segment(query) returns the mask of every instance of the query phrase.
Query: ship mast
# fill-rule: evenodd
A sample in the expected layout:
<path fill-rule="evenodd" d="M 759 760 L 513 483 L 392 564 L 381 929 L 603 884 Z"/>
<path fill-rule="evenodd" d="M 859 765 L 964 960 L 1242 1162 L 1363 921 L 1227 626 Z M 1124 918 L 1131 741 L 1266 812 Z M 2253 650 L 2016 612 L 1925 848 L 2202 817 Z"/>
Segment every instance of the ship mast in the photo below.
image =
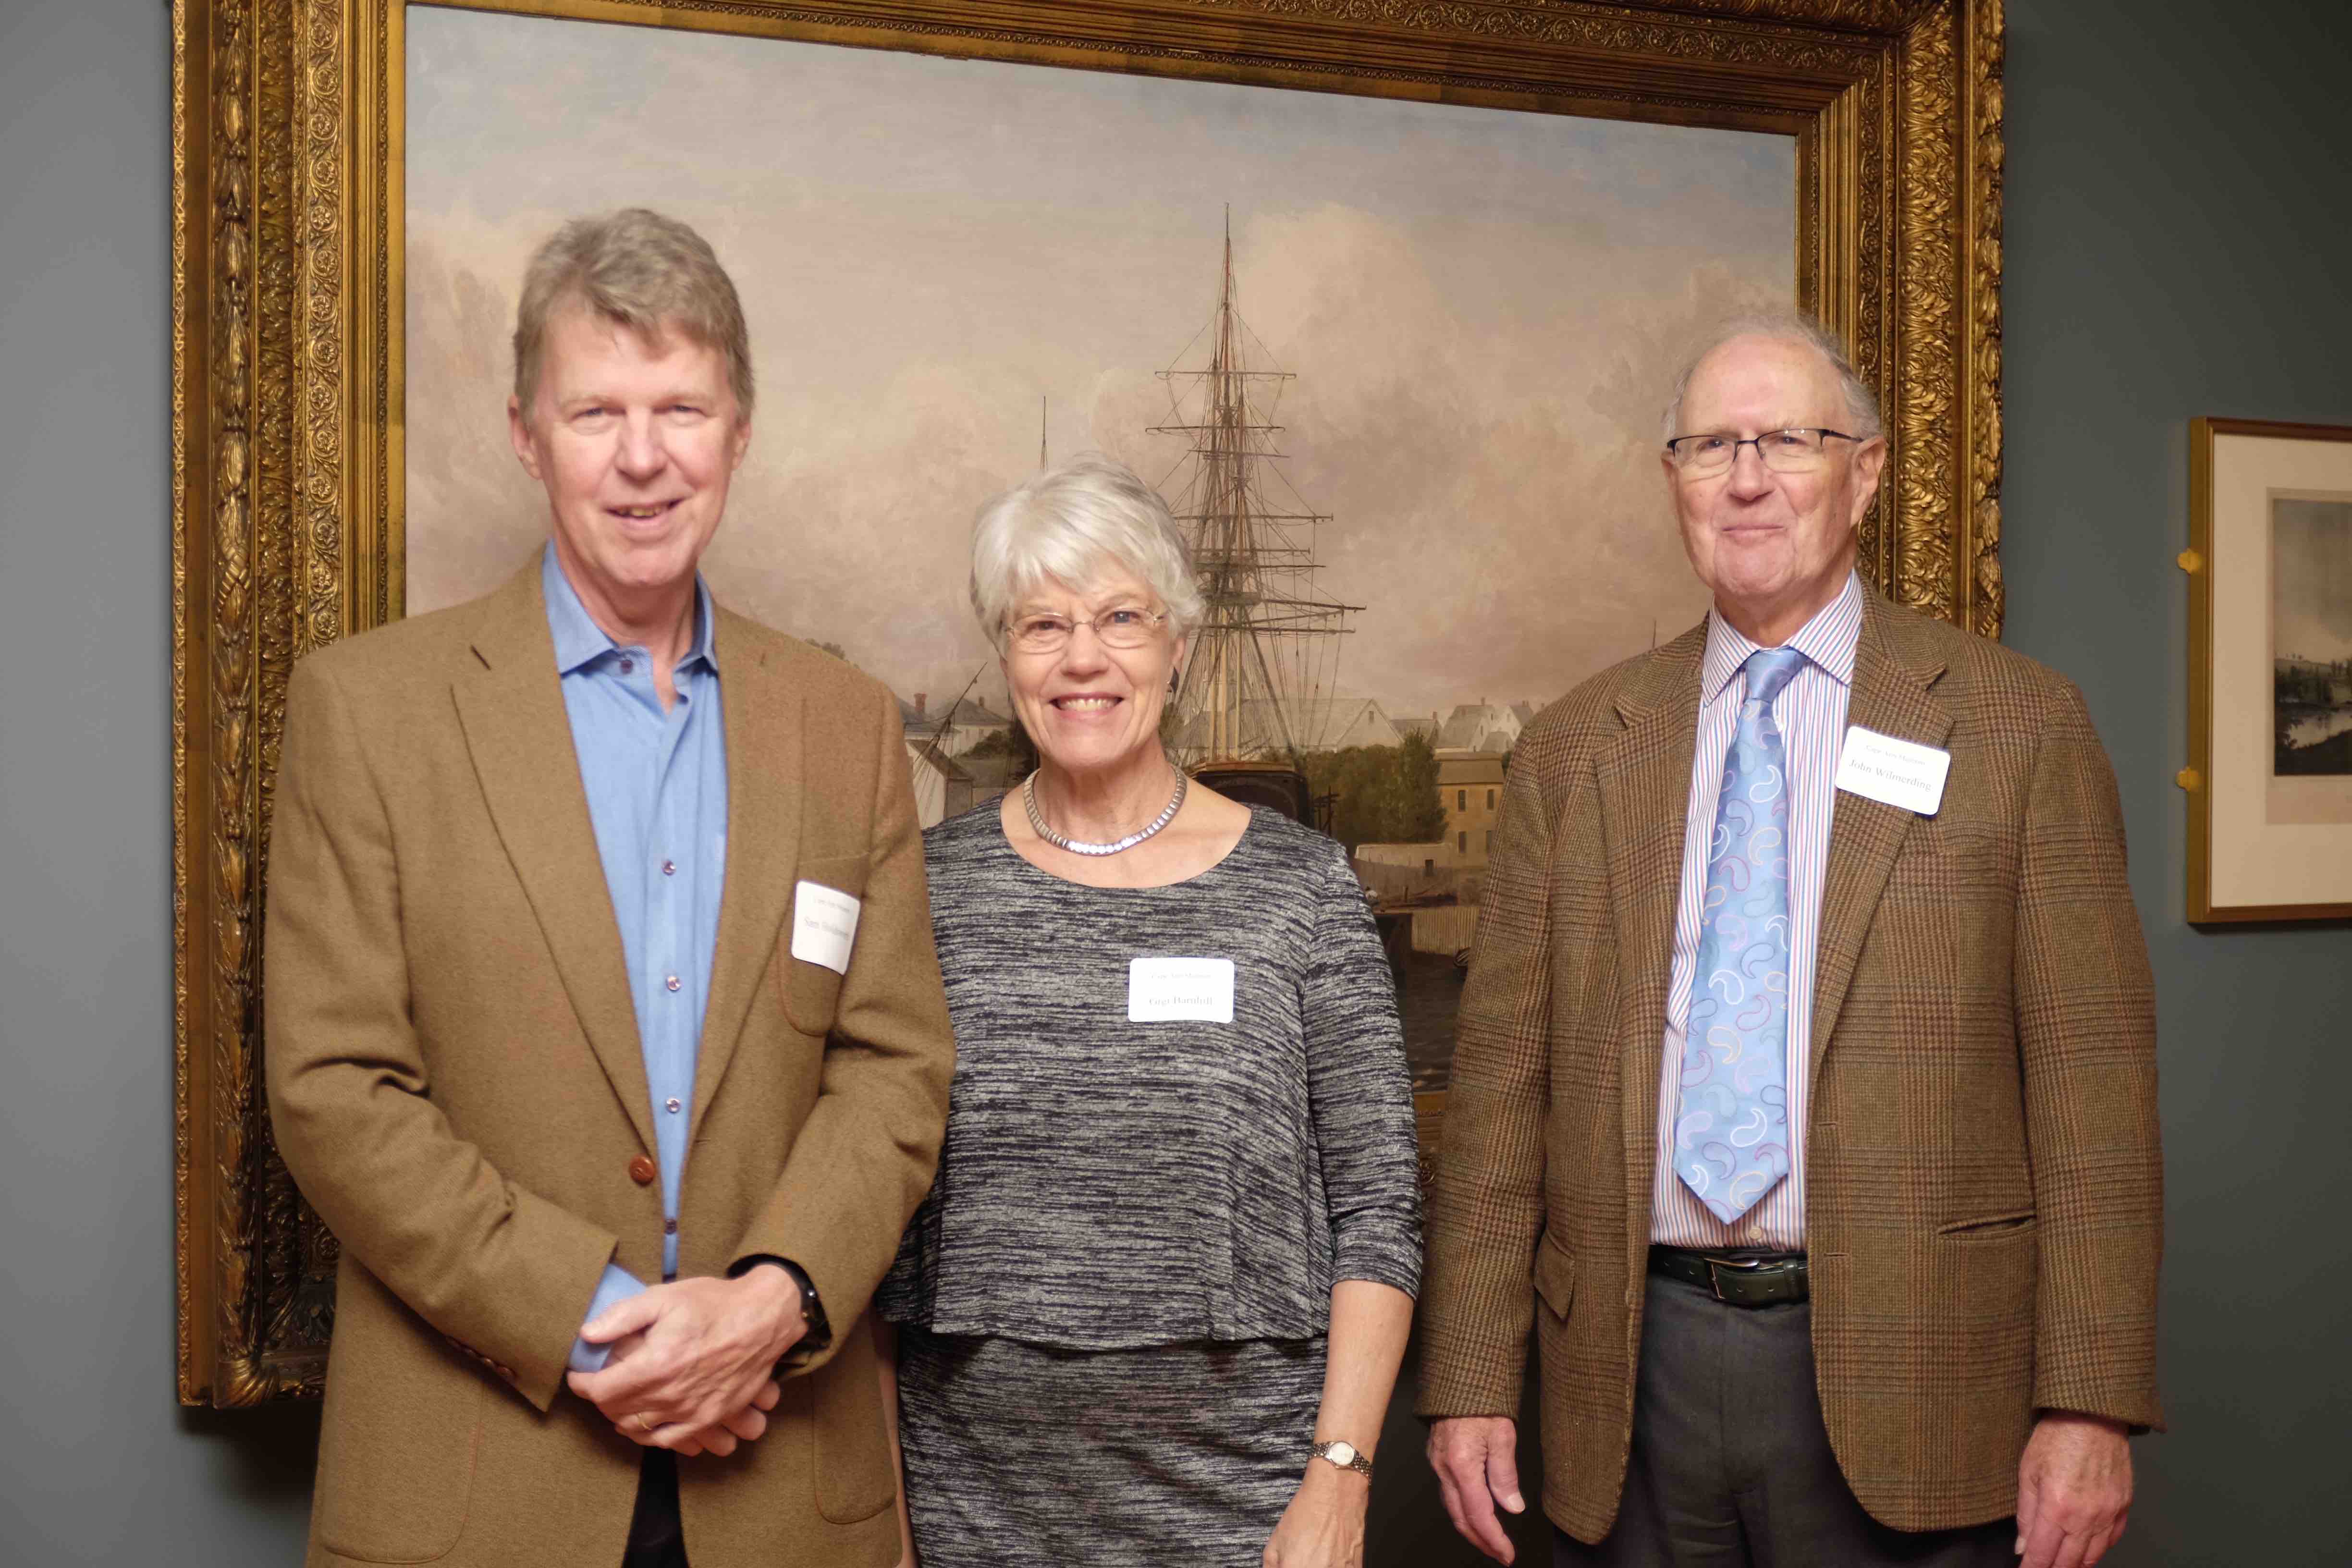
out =
<path fill-rule="evenodd" d="M 1315 592 L 1315 531 L 1330 517 L 1307 510 L 1292 491 L 1290 510 L 1268 500 L 1264 481 L 1267 473 L 1280 479 L 1273 412 L 1291 374 L 1251 367 L 1247 348 L 1255 340 L 1237 310 L 1228 207 L 1221 287 L 1206 368 L 1159 372 L 1170 389 L 1174 421 L 1150 429 L 1188 438 L 1191 472 L 1172 510 L 1189 541 L 1207 608 L 1176 703 L 1183 762 L 1267 758 L 1300 764 L 1300 752 L 1321 738 L 1305 730 L 1306 702 L 1328 695 L 1346 614 L 1362 608 L 1325 600 Z M 1188 418 L 1188 392 L 1199 395 Z"/>

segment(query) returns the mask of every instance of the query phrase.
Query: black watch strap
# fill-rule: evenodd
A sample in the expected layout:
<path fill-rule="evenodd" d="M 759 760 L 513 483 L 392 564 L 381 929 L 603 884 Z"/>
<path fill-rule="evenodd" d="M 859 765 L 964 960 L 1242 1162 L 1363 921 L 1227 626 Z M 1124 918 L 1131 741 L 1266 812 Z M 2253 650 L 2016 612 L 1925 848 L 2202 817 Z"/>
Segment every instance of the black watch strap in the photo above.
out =
<path fill-rule="evenodd" d="M 737 1260 L 727 1272 L 730 1279 L 739 1278 L 755 1267 L 772 1265 L 781 1268 L 792 1278 L 801 1293 L 803 1316 L 807 1326 L 803 1338 L 794 1346 L 795 1351 L 821 1352 L 830 1345 L 833 1333 L 821 1299 L 806 1270 L 792 1260 L 772 1255 L 751 1255 Z"/>

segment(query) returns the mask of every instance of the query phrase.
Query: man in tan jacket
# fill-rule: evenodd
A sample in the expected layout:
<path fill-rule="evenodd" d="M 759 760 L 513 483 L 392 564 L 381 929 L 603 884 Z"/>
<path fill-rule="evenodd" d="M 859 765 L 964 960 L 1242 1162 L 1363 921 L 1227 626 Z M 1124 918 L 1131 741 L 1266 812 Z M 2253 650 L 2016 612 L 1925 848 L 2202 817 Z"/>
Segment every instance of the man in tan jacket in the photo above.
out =
<path fill-rule="evenodd" d="M 550 500 L 551 543 L 489 597 L 321 649 L 298 666 L 289 689 L 270 870 L 267 1015 L 272 1121 L 289 1168 L 343 1246 L 309 1562 L 702 1568 L 887 1567 L 900 1556 L 894 1468 L 866 1307 L 935 1164 L 952 1057 L 895 700 L 842 662 L 715 606 L 697 573 L 749 439 L 752 384 L 740 305 L 709 247 L 684 225 L 639 210 L 571 223 L 533 258 L 519 312 L 511 440 Z"/>
<path fill-rule="evenodd" d="M 2132 1493 L 2126 1432 L 2158 1424 L 2153 1341 L 2160 1210 L 2151 981 L 2127 883 L 2115 781 L 2076 690 L 2026 658 L 1884 601 L 1855 577 L 1856 533 L 1887 456 L 1871 394 L 1819 326 L 1794 316 L 1737 326 L 1693 364 L 1673 401 L 1664 472 L 1688 553 L 1715 605 L 1700 627 L 1589 680 L 1529 726 L 1514 754 L 1465 1000 L 1430 1231 L 1420 1403 L 1445 1500 L 1460 1531 L 1504 1563 L 1514 1555 L 1494 1509 L 1520 1510 L 1513 1423 L 1531 1325 L 1541 1353 L 1543 1497 L 1559 1564 L 2090 1564 L 2120 1532 Z"/>

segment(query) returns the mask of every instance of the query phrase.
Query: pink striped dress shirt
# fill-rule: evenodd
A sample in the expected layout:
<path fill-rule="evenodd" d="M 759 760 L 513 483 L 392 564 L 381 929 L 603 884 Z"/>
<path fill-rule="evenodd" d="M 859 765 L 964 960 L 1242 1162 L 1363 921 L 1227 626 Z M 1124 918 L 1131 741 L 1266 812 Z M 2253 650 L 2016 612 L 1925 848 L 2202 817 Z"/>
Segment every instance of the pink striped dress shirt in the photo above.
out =
<path fill-rule="evenodd" d="M 1675 926 L 1659 1101 L 1652 1226 L 1654 1243 L 1693 1248 L 1802 1251 L 1811 997 L 1837 763 L 1843 743 L 1864 605 L 1859 578 L 1850 575 L 1841 594 L 1788 641 L 1807 661 L 1772 703 L 1772 715 L 1786 744 L 1790 791 L 1790 942 L 1786 1074 L 1791 1161 L 1789 1174 L 1734 1224 L 1726 1225 L 1705 1208 L 1674 1171 L 1670 1156 L 1710 841 L 1725 763 L 1746 695 L 1745 661 L 1760 648 L 1710 611 Z"/>

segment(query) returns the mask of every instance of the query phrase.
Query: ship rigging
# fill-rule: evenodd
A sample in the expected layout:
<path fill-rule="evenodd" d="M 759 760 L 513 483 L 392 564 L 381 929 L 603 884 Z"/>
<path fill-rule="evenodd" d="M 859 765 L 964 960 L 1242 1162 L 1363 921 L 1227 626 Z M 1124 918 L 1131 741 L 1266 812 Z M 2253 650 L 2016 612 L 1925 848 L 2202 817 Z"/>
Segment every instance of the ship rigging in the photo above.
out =
<path fill-rule="evenodd" d="M 1228 210 L 1221 287 L 1213 317 L 1193 342 L 1209 338 L 1207 364 L 1159 372 L 1170 393 L 1171 418 L 1150 433 L 1183 437 L 1190 448 L 1159 487 L 1188 540 L 1207 609 L 1173 705 L 1172 752 L 1194 773 L 1239 762 L 1294 773 L 1304 803 L 1304 752 L 1321 745 L 1348 616 L 1363 608 L 1325 599 L 1318 590 L 1318 532 L 1332 517 L 1310 510 L 1282 472 L 1276 410 L 1293 375 L 1276 367 L 1238 312 Z"/>

